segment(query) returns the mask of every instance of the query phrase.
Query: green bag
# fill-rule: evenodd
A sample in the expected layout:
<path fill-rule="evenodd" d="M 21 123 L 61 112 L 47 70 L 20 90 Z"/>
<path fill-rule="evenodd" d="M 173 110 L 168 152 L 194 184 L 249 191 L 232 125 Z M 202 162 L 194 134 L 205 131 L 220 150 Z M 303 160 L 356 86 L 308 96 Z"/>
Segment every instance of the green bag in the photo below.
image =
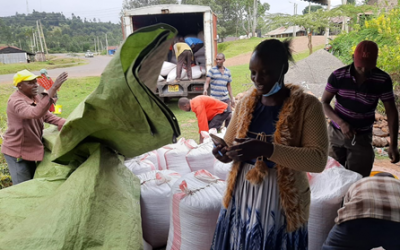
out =
<path fill-rule="evenodd" d="M 56 131 L 53 127 L 44 132 L 45 155 L 43 161 L 38 165 L 34 179 L 11 187 L 0 190 L 0 250 L 24 250 L 38 249 L 43 250 L 66 249 L 143 249 L 140 210 L 140 181 L 124 166 L 124 156 L 132 157 L 157 148 L 174 141 L 180 134 L 178 123 L 171 111 L 153 94 L 149 88 L 154 88 L 163 62 L 173 38 L 176 34 L 176 30 L 168 25 L 157 25 L 142 29 L 129 36 L 104 71 L 99 86 L 71 114 L 61 132 Z"/>

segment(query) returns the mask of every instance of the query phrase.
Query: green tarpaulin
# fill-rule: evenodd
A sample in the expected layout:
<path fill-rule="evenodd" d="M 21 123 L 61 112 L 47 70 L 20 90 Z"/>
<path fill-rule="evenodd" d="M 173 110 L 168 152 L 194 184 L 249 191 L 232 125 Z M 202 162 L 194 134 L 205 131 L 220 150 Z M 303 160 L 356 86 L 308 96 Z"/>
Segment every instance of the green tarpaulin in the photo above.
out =
<path fill-rule="evenodd" d="M 140 182 L 124 165 L 124 157 L 133 157 L 172 142 L 180 135 L 179 127 L 176 119 L 172 113 L 149 89 L 155 88 L 162 63 L 167 55 L 169 47 L 176 33 L 175 29 L 167 25 L 154 25 L 140 30 L 129 36 L 103 72 L 99 86 L 72 112 L 61 132 L 49 128 L 45 133 L 44 138 L 46 149 L 44 160 L 39 164 L 33 180 L 0 190 L 0 248 L 9 250 L 48 249 L 142 249 L 142 239 L 140 209 Z"/>

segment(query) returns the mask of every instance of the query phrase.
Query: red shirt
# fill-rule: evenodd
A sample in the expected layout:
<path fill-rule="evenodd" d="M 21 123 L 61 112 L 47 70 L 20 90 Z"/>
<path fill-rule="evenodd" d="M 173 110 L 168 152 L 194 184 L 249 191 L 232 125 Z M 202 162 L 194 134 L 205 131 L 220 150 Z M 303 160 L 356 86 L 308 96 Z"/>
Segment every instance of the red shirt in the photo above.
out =
<path fill-rule="evenodd" d="M 54 83 L 53 81 L 50 77 L 48 78 L 44 76 L 45 77 L 40 78 L 37 78 L 37 83 L 41 86 L 47 90 L 49 90 L 53 84 Z"/>
<path fill-rule="evenodd" d="M 4 135 L 4 140 L 1 146 L 1 153 L 17 158 L 21 158 L 28 161 L 42 161 L 44 154 L 44 147 L 42 141 L 44 122 L 57 125 L 59 130 L 60 130 L 65 122 L 65 119 L 56 116 L 48 111 L 49 107 L 55 101 L 47 95 L 40 99 L 39 95 L 35 97 L 35 101 L 34 101 L 19 91 L 15 91 L 9 98 L 7 106 L 7 122 L 8 128 Z"/>
<path fill-rule="evenodd" d="M 208 122 L 212 120 L 215 116 L 222 113 L 227 109 L 228 105 L 228 104 L 213 98 L 209 96 L 202 95 L 194 98 L 190 101 L 191 109 L 196 115 L 197 119 L 198 119 L 199 133 L 202 131 L 207 131 L 208 133 L 209 129 Z"/>

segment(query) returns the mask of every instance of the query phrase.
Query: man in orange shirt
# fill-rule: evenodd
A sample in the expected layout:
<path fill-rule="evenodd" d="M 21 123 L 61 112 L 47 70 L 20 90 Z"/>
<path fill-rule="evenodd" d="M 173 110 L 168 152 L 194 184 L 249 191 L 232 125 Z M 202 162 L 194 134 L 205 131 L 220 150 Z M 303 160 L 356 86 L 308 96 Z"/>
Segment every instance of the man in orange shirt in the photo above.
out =
<path fill-rule="evenodd" d="M 200 132 L 203 131 L 208 131 L 212 128 L 220 129 L 224 121 L 226 127 L 228 126 L 231 118 L 231 112 L 227 110 L 228 104 L 208 96 L 202 95 L 194 98 L 190 100 L 190 99 L 184 97 L 179 99 L 178 103 L 178 107 L 182 110 L 187 112 L 192 111 L 195 113 L 198 120 L 198 124 L 200 137 L 200 143 L 204 142 Z"/>

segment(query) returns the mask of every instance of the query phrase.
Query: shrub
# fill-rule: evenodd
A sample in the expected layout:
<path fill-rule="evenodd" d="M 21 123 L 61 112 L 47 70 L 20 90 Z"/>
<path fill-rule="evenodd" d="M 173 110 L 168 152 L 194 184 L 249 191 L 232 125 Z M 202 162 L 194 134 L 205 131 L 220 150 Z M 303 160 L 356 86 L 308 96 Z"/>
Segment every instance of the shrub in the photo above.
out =
<path fill-rule="evenodd" d="M 398 70 L 400 63 L 400 21 L 399 17 L 400 13 L 400 8 L 395 8 L 388 12 L 382 14 L 370 20 L 365 20 L 363 25 L 355 25 L 354 30 L 348 34 L 344 33 L 338 36 L 332 43 L 336 56 L 340 58 L 343 62 L 348 64 L 352 62 L 352 55 L 358 43 L 364 40 L 370 40 L 376 42 L 379 47 L 379 54 L 377 66 L 391 75 L 394 82 L 400 82 L 400 76 Z"/>

